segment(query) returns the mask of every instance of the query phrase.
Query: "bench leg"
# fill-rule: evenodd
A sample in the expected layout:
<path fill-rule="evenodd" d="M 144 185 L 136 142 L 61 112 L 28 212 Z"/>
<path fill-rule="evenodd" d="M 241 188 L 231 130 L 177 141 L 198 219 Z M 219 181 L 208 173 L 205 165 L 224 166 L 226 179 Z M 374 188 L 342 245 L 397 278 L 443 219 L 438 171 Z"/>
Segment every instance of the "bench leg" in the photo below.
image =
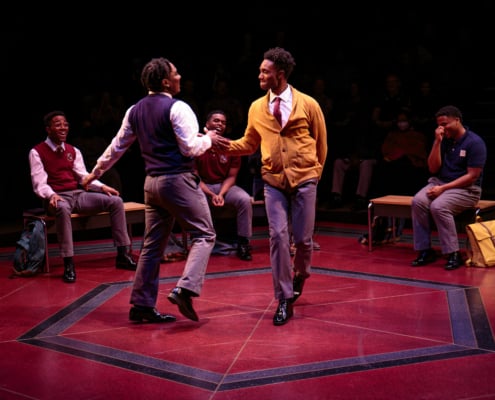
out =
<path fill-rule="evenodd" d="M 368 207 L 368 251 L 371 252 L 372 250 L 372 239 L 373 241 L 372 234 L 372 213 L 373 203 L 371 202 L 369 202 Z"/>
<path fill-rule="evenodd" d="M 50 270 L 49 262 L 49 258 L 48 239 L 48 235 L 47 230 L 46 223 L 42 218 L 41 220 L 44 225 L 45 246 L 45 262 L 43 268 L 43 272 L 48 273 Z"/>

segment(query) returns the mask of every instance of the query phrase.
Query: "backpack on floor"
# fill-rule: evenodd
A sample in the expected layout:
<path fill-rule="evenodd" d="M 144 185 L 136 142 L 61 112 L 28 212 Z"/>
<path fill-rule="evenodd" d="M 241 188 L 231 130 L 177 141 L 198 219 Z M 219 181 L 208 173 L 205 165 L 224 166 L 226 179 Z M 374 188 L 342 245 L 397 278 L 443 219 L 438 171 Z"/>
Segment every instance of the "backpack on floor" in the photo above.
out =
<path fill-rule="evenodd" d="M 45 231 L 46 227 L 44 221 L 35 219 L 29 222 L 22 231 L 20 239 L 16 243 L 16 247 L 13 258 L 13 268 L 14 272 L 13 276 L 32 276 L 39 272 L 43 267 L 45 263 L 46 248 Z"/>
<path fill-rule="evenodd" d="M 391 230 L 389 231 L 388 221 L 387 217 L 379 216 L 375 216 L 373 219 L 371 227 L 372 227 L 372 237 L 374 245 L 382 244 L 387 241 L 387 237 L 391 235 Z M 364 245 L 369 243 L 368 233 L 364 233 L 358 238 L 358 242 Z"/>
<path fill-rule="evenodd" d="M 466 226 L 466 232 L 469 240 L 468 247 L 468 258 L 466 261 L 466 266 L 485 267 L 495 267 L 495 220 L 487 221 L 482 221 L 480 217 L 478 216 L 475 223 Z"/>

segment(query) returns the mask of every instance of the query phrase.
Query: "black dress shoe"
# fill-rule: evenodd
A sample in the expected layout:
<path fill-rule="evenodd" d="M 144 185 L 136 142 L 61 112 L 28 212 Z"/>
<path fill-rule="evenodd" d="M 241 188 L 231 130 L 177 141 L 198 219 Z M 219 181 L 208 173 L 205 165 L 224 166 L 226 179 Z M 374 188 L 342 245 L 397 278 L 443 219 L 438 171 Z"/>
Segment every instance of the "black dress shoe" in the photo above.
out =
<path fill-rule="evenodd" d="M 288 322 L 288 321 L 293 315 L 293 306 L 291 302 L 286 300 L 280 300 L 275 314 L 273 318 L 273 324 L 277 326 L 283 325 Z"/>
<path fill-rule="evenodd" d="M 251 248 L 249 244 L 239 244 L 237 250 L 237 255 L 241 260 L 246 261 L 252 261 Z"/>
<path fill-rule="evenodd" d="M 160 314 L 155 308 L 149 307 L 131 307 L 129 314 L 129 318 L 131 321 L 142 322 L 143 320 L 152 323 L 157 323 L 172 322 L 176 321 L 176 317 L 172 315 L 166 314 Z"/>
<path fill-rule="evenodd" d="M 305 281 L 305 278 L 303 278 L 299 275 L 295 275 L 293 279 L 293 289 L 294 295 L 290 302 L 293 303 L 299 298 L 302 293 Z"/>
<path fill-rule="evenodd" d="M 436 261 L 436 253 L 433 249 L 429 248 L 430 249 L 423 250 L 418 253 L 418 257 L 414 260 L 412 262 L 412 266 L 421 266 L 426 265 L 432 263 Z"/>
<path fill-rule="evenodd" d="M 121 255 L 116 256 L 116 268 L 118 269 L 122 269 L 135 271 L 137 267 L 137 264 L 129 254 L 125 254 Z"/>
<path fill-rule="evenodd" d="M 168 296 L 169 301 L 174 304 L 178 306 L 179 310 L 185 317 L 194 321 L 198 321 L 199 319 L 193 307 L 191 297 L 192 295 L 190 291 L 186 289 L 178 287 L 175 287 Z"/>
<path fill-rule="evenodd" d="M 63 281 L 67 283 L 74 283 L 76 280 L 76 276 L 75 269 L 73 263 L 68 263 L 64 265 L 64 268 Z"/>
<path fill-rule="evenodd" d="M 448 257 L 448 261 L 444 268 L 447 270 L 454 270 L 460 267 L 463 263 L 460 253 L 456 251 L 457 252 L 450 253 Z"/>

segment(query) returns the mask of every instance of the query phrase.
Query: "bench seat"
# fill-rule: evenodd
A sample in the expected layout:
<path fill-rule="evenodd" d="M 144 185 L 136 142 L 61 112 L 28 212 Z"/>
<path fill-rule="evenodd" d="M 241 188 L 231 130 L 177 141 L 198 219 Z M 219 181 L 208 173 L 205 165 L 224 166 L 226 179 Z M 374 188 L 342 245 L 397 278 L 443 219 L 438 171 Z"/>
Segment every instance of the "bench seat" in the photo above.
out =
<path fill-rule="evenodd" d="M 411 218 L 411 206 L 413 196 L 391 195 L 371 199 L 368 206 L 368 248 L 371 252 L 373 247 L 372 230 L 372 221 L 375 216 L 380 216 L 398 218 Z M 480 200 L 473 210 L 467 210 L 456 216 L 456 223 L 458 228 L 458 232 L 464 232 L 465 226 L 470 223 L 474 223 L 478 215 L 491 213 L 495 213 L 495 200 Z M 395 229 L 392 233 L 395 234 Z"/>
<path fill-rule="evenodd" d="M 97 214 L 77 214 L 75 213 L 71 215 L 73 231 L 80 231 L 111 227 L 111 221 L 108 212 L 102 212 Z M 56 233 L 55 221 L 55 217 L 46 214 L 43 208 L 37 208 L 23 211 L 23 222 L 25 227 L 30 220 L 36 219 L 41 220 L 45 226 L 45 246 L 46 250 L 45 257 L 46 257 L 43 272 L 49 272 L 48 241 L 48 234 L 52 234 Z M 132 250 L 132 224 L 144 223 L 145 218 L 144 214 L 145 204 L 134 202 L 124 202 L 124 208 L 126 217 L 128 233 L 131 243 L 130 247 Z"/>

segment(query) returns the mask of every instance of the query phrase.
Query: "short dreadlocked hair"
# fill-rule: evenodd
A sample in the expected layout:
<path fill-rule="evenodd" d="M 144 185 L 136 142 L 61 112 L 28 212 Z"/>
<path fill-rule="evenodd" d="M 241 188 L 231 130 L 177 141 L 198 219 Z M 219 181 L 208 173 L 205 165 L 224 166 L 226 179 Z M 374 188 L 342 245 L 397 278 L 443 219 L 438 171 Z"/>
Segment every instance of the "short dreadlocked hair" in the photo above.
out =
<path fill-rule="evenodd" d="M 277 70 L 284 70 L 287 80 L 292 73 L 296 64 L 294 59 L 290 52 L 289 52 L 284 49 L 279 47 L 275 47 L 268 50 L 264 53 L 264 59 L 268 60 L 273 62 Z"/>
<path fill-rule="evenodd" d="M 172 69 L 171 64 L 169 60 L 165 58 L 152 58 L 143 68 L 141 75 L 141 82 L 145 89 L 155 92 L 161 92 L 163 88 L 162 83 L 163 79 L 169 78 Z"/>

